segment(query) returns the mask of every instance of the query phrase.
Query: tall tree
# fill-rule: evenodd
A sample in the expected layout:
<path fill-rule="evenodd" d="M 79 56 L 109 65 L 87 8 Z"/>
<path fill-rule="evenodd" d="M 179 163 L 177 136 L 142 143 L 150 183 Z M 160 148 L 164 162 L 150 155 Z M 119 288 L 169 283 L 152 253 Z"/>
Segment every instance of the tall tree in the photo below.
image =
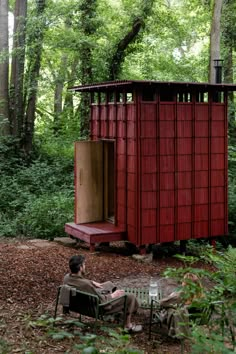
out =
<path fill-rule="evenodd" d="M 23 132 L 22 147 L 26 154 L 29 154 L 32 150 L 34 133 L 35 121 L 36 104 L 38 88 L 39 75 L 41 63 L 41 57 L 42 53 L 43 43 L 44 34 L 46 26 L 46 19 L 44 15 L 46 4 L 46 0 L 36 0 L 36 8 L 35 12 L 37 20 L 33 25 L 32 31 L 28 35 L 28 43 L 30 47 L 30 51 L 28 51 L 28 65 L 26 74 L 25 89 L 25 110 L 23 128 L 24 128 Z"/>
<path fill-rule="evenodd" d="M 129 45 L 136 40 L 139 33 L 145 26 L 145 22 L 146 18 L 150 15 L 155 0 L 145 0 L 142 2 L 142 6 L 140 10 L 140 13 L 136 16 L 131 15 L 131 25 L 129 29 L 124 35 L 118 42 L 115 46 L 115 50 L 112 57 L 110 59 L 109 70 L 108 75 L 108 79 L 113 80 L 118 79 L 121 71 L 122 64 L 126 55 L 126 51 Z"/>
<path fill-rule="evenodd" d="M 210 40 L 210 52 L 209 61 L 210 59 L 209 66 L 209 82 L 214 84 L 215 80 L 215 75 L 214 60 L 216 59 L 220 59 L 220 38 L 221 18 L 223 4 L 223 0 L 214 0 L 213 7 L 213 11 L 211 27 Z"/>
<path fill-rule="evenodd" d="M 27 6 L 27 0 L 16 0 L 15 4 L 14 17 L 14 32 L 13 41 L 12 64 L 11 72 L 10 95 L 10 103 L 11 113 L 10 117 L 11 123 L 11 130 L 14 137 L 20 138 L 22 134 L 23 125 L 24 107 L 24 78 L 25 56 L 25 42 L 26 28 Z"/>
<path fill-rule="evenodd" d="M 9 7 L 8 0 L 0 0 L 0 135 L 9 135 L 9 106 L 8 91 L 9 61 L 8 26 L 8 9 Z"/>

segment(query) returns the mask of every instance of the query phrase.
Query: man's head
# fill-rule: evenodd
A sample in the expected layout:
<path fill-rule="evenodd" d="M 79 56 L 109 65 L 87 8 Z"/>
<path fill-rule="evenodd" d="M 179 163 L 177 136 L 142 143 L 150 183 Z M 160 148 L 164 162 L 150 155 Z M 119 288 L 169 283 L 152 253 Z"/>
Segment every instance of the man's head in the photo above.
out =
<path fill-rule="evenodd" d="M 72 274 L 76 274 L 80 272 L 83 273 L 85 272 L 85 256 L 81 255 L 74 255 L 76 256 L 72 256 L 69 261 L 69 267 Z"/>

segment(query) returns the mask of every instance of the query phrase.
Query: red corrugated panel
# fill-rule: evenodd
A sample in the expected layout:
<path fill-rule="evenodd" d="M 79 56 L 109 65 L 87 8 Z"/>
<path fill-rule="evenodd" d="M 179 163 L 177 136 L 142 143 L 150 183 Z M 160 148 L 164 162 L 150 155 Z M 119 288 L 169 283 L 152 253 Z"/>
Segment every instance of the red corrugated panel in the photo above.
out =
<path fill-rule="evenodd" d="M 160 155 L 174 155 L 175 151 L 175 139 L 173 138 L 162 138 L 160 141 Z"/>
<path fill-rule="evenodd" d="M 122 187 L 118 181 L 117 192 L 116 198 L 117 200 L 117 204 L 119 205 L 126 206 L 126 192 L 125 188 Z"/>
<path fill-rule="evenodd" d="M 157 127 L 157 126 L 156 122 L 155 122 L 148 120 L 144 122 L 141 122 L 141 136 L 144 137 L 148 138 L 147 137 L 151 138 L 156 137 L 157 133 L 156 131 Z"/>
<path fill-rule="evenodd" d="M 211 171 L 211 186 L 213 187 L 220 186 L 224 186 L 225 184 L 225 170 L 219 171 L 221 170 L 216 170 L 218 171 Z"/>
<path fill-rule="evenodd" d="M 156 121 L 156 104 L 142 103 L 141 108 L 141 120 L 148 121 Z"/>
<path fill-rule="evenodd" d="M 196 189 L 195 190 L 195 203 L 198 204 L 207 204 L 209 201 L 208 195 L 209 189 L 207 188 L 198 188 Z"/>
<path fill-rule="evenodd" d="M 195 109 L 195 120 L 204 120 L 208 121 L 209 112 L 209 108 L 208 104 L 196 104 Z"/>
<path fill-rule="evenodd" d="M 117 133 L 117 138 L 124 138 L 125 128 L 125 122 L 121 121 L 117 121 L 117 128 L 116 135 Z"/>
<path fill-rule="evenodd" d="M 134 191 L 136 190 L 136 174 L 132 173 L 128 173 L 127 178 L 127 190 Z"/>
<path fill-rule="evenodd" d="M 201 171 L 208 170 L 209 168 L 209 161 L 208 154 L 201 154 L 199 155 L 195 155 L 195 170 L 197 171 Z"/>
<path fill-rule="evenodd" d="M 186 138 L 179 139 L 178 137 L 177 142 L 177 151 L 179 155 L 184 155 L 188 154 L 192 155 L 192 139 L 190 138 L 184 137 Z"/>
<path fill-rule="evenodd" d="M 126 161 L 125 155 L 117 155 L 117 171 L 122 171 L 126 172 L 126 163 L 125 159 Z"/>
<path fill-rule="evenodd" d="M 177 166 L 178 171 L 191 171 L 192 169 L 192 156 L 190 155 L 179 155 L 177 158 L 177 164 L 178 168 Z"/>
<path fill-rule="evenodd" d="M 118 121 L 122 120 L 123 121 L 125 120 L 124 107 L 122 104 L 117 104 L 117 119 Z"/>
<path fill-rule="evenodd" d="M 211 139 L 211 151 L 213 154 L 216 153 L 224 153 L 225 151 L 225 138 L 223 137 L 216 137 L 213 139 Z"/>
<path fill-rule="evenodd" d="M 194 143 L 195 153 L 198 154 L 208 154 L 209 150 L 208 145 L 209 145 L 209 141 L 208 137 L 201 138 L 197 137 L 197 139 L 196 137 Z"/>
<path fill-rule="evenodd" d="M 136 140 L 134 139 L 127 139 L 127 155 L 133 156 L 136 155 Z"/>
<path fill-rule="evenodd" d="M 177 108 L 177 117 L 178 121 L 182 121 L 180 120 L 187 121 L 191 121 L 192 119 L 192 104 L 190 103 L 186 104 L 185 102 L 184 104 L 178 103 Z"/>
<path fill-rule="evenodd" d="M 148 209 L 157 208 L 158 201 L 157 200 L 157 194 L 156 192 L 146 191 L 141 193 L 142 207 L 144 209 Z"/>
<path fill-rule="evenodd" d="M 221 220 L 215 220 L 211 222 L 211 236 L 216 236 L 223 235 L 227 233 L 227 228 L 225 224 L 225 220 L 223 219 Z"/>
<path fill-rule="evenodd" d="M 168 156 L 160 156 L 160 173 L 165 172 L 174 172 L 175 168 L 174 162 L 175 160 L 174 156 L 170 155 L 171 156 L 166 155 Z"/>
<path fill-rule="evenodd" d="M 160 121 L 159 124 L 159 129 L 160 138 L 165 138 L 170 137 L 174 138 L 175 136 L 175 123 L 172 121 Z"/>
<path fill-rule="evenodd" d="M 175 240 L 174 236 L 175 234 L 175 229 L 174 225 L 161 225 L 160 228 L 160 242 L 171 242 Z"/>
<path fill-rule="evenodd" d="M 136 230 L 136 228 L 132 225 L 128 224 L 127 227 L 128 241 L 135 244 L 136 245 L 137 245 Z"/>
<path fill-rule="evenodd" d="M 211 154 L 211 166 L 213 170 L 220 170 L 224 169 L 225 163 L 225 155 L 223 154 Z"/>
<path fill-rule="evenodd" d="M 116 122 L 114 121 L 109 121 L 108 123 L 109 127 L 108 132 L 109 138 L 115 138 L 116 136 Z"/>
<path fill-rule="evenodd" d="M 141 141 L 141 156 L 148 156 L 157 155 L 157 139 L 151 138 L 142 138 Z"/>
<path fill-rule="evenodd" d="M 100 121 L 101 131 L 101 136 L 102 138 L 106 138 L 107 136 L 107 122 L 105 120 L 101 120 L 103 121 Z"/>
<path fill-rule="evenodd" d="M 146 157 L 141 160 L 141 168 L 142 174 L 145 173 L 153 173 L 157 172 L 157 163 L 156 156 L 144 156 Z"/>
<path fill-rule="evenodd" d="M 195 188 L 204 187 L 208 187 L 209 183 L 208 175 L 208 171 L 196 171 L 195 174 Z"/>
<path fill-rule="evenodd" d="M 156 227 L 144 227 L 144 225 L 141 229 L 142 240 L 142 244 L 151 244 L 156 243 Z"/>
<path fill-rule="evenodd" d="M 157 189 L 157 180 L 156 175 L 157 174 L 153 173 L 142 174 L 141 189 L 143 191 L 156 191 Z"/>
<path fill-rule="evenodd" d="M 127 124 L 127 138 L 134 138 L 135 136 L 135 123 L 132 121 L 128 121 Z"/>
<path fill-rule="evenodd" d="M 136 119 L 136 105 L 134 104 L 130 104 L 130 103 L 126 105 L 126 113 L 125 120 L 132 121 L 130 120 L 135 121 Z"/>
<path fill-rule="evenodd" d="M 160 115 L 160 120 L 167 120 L 174 121 L 175 117 L 175 104 L 166 104 L 160 103 L 159 109 Z"/>
<path fill-rule="evenodd" d="M 216 219 L 223 219 L 224 217 L 224 205 L 223 203 L 220 203 L 216 204 L 212 204 L 211 207 L 211 217 L 213 220 Z"/>
<path fill-rule="evenodd" d="M 127 216 L 128 224 L 131 225 L 135 225 L 135 209 L 130 207 L 127 209 Z"/>
<path fill-rule="evenodd" d="M 121 138 L 117 138 L 116 141 L 117 144 L 115 145 L 117 146 L 116 151 L 117 155 L 125 155 L 126 151 L 126 142 L 125 140 Z"/>
<path fill-rule="evenodd" d="M 225 187 L 212 187 L 211 190 L 211 203 L 219 203 L 224 202 L 225 192 Z"/>
<path fill-rule="evenodd" d="M 208 237 L 209 235 L 209 221 L 202 221 L 198 222 L 195 222 L 194 225 L 194 236 L 195 238 Z"/>
<path fill-rule="evenodd" d="M 192 206 L 179 206 L 177 212 L 177 222 L 180 223 L 192 222 Z"/>
<path fill-rule="evenodd" d="M 183 172 L 178 172 L 177 177 L 177 183 L 178 189 L 185 189 L 192 188 L 192 172 L 189 172 L 185 171 Z"/>
<path fill-rule="evenodd" d="M 192 190 L 190 189 L 185 189 L 183 190 L 178 190 L 177 195 L 178 196 L 177 201 L 178 206 L 184 206 L 191 205 L 192 203 Z"/>
<path fill-rule="evenodd" d="M 174 192 L 172 191 L 160 191 L 160 207 L 171 207 L 175 205 L 174 200 Z"/>
<path fill-rule="evenodd" d="M 225 126 L 224 121 L 214 121 L 213 123 L 212 121 L 211 127 L 212 137 L 223 137 L 225 134 Z"/>
<path fill-rule="evenodd" d="M 209 135 L 209 131 L 208 122 L 207 121 L 199 121 L 195 123 L 195 136 L 198 137 L 207 137 L 207 139 Z"/>
<path fill-rule="evenodd" d="M 107 106 L 103 104 L 104 105 L 100 105 L 100 119 L 103 120 L 107 120 L 108 118 L 107 110 Z"/>
<path fill-rule="evenodd" d="M 175 184 L 175 174 L 173 173 L 164 173 L 160 174 L 160 190 L 173 190 L 174 192 Z"/>
<path fill-rule="evenodd" d="M 126 188 L 126 172 L 124 171 L 117 171 L 117 184 L 119 188 Z"/>
<path fill-rule="evenodd" d="M 165 225 L 174 224 L 174 209 L 173 207 L 171 208 L 162 208 L 160 211 L 160 225 Z"/>
<path fill-rule="evenodd" d="M 188 137 L 192 137 L 192 122 L 190 121 L 178 121 L 177 124 L 177 136 L 180 138 Z"/>
<path fill-rule="evenodd" d="M 209 216 L 209 204 L 204 205 L 202 204 L 200 205 L 195 205 L 194 208 L 194 220 L 197 221 L 201 221 L 208 220 Z"/>
<path fill-rule="evenodd" d="M 128 156 L 127 159 L 127 172 L 130 173 L 135 173 L 136 171 L 136 161 L 135 156 Z"/>
<path fill-rule="evenodd" d="M 180 223 L 182 224 L 177 224 L 177 232 L 176 239 L 179 240 L 187 240 L 191 238 L 192 232 L 192 227 L 191 223 Z"/>
<path fill-rule="evenodd" d="M 225 119 L 225 106 L 223 105 L 214 105 L 213 103 L 212 108 L 212 120 L 220 120 L 224 121 Z"/>
<path fill-rule="evenodd" d="M 145 227 L 152 226 L 150 227 L 156 226 L 157 221 L 156 218 L 156 210 L 154 209 L 144 209 L 142 213 L 142 225 Z"/>

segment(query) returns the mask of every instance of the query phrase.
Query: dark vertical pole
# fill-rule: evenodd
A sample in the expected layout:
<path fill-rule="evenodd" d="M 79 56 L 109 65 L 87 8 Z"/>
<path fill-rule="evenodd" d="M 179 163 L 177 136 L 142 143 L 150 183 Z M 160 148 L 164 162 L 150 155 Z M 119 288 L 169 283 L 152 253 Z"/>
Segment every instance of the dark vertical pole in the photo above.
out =
<path fill-rule="evenodd" d="M 219 59 L 216 59 L 212 61 L 214 61 L 215 75 L 215 83 L 217 84 L 222 83 L 222 74 L 223 60 Z M 213 97 L 213 101 L 216 102 L 221 102 L 221 93 L 218 92 L 217 91 Z"/>

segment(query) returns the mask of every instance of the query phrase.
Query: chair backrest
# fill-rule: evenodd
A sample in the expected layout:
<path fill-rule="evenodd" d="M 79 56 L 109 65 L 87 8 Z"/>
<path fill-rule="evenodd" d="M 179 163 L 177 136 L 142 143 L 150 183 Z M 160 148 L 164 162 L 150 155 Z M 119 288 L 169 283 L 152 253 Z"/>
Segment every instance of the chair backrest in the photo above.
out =
<path fill-rule="evenodd" d="M 82 315 L 85 315 L 90 317 L 97 318 L 99 309 L 99 298 L 98 296 L 76 290 L 70 290 L 70 300 L 69 311 L 76 312 Z"/>

